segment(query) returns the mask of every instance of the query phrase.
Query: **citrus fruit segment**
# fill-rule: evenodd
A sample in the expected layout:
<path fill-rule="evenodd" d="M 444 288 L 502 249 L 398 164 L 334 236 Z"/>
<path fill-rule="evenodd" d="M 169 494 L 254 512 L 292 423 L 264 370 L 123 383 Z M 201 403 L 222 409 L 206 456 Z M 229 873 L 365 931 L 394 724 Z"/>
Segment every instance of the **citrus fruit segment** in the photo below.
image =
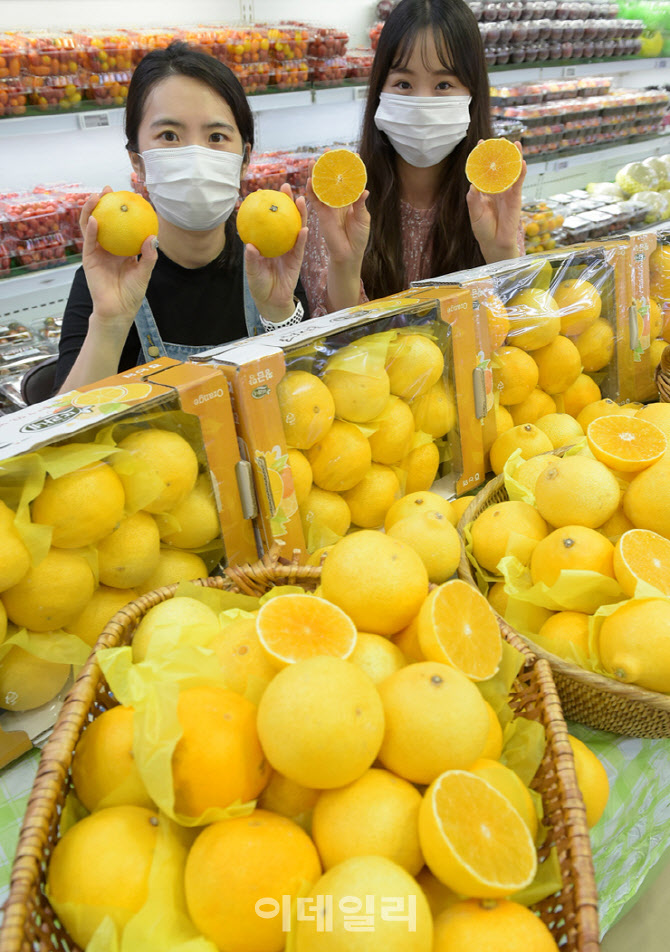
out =
<path fill-rule="evenodd" d="M 158 218 L 151 204 L 145 198 L 134 192 L 121 190 L 104 194 L 91 213 L 98 223 L 97 242 L 109 253 L 120 256 L 135 256 L 140 254 L 141 246 L 147 237 L 158 234 L 159 226 Z"/>
<path fill-rule="evenodd" d="M 275 664 L 280 667 L 300 660 L 318 655 L 329 655 L 345 659 L 350 656 L 356 644 L 357 630 L 352 620 L 339 607 L 315 595 L 287 594 L 277 596 L 269 600 L 261 607 L 257 619 L 257 629 L 260 642 Z"/>
<path fill-rule="evenodd" d="M 537 865 L 536 852 L 528 826 L 507 799 L 483 778 L 464 770 L 449 770 L 438 777 L 426 791 L 419 813 L 419 835 L 422 851 L 427 863 L 437 878 L 459 894 L 472 897 L 495 898 L 508 896 L 527 886 L 533 879 Z"/>
<path fill-rule="evenodd" d="M 367 172 L 363 162 L 358 154 L 348 149 L 335 149 L 322 154 L 316 162 L 312 170 L 312 186 L 314 193 L 319 200 L 330 207 L 338 208 L 350 205 L 358 199 L 364 190 L 367 182 Z"/>
<path fill-rule="evenodd" d="M 505 138 L 492 138 L 480 142 L 469 155 L 466 164 L 465 171 L 467 179 L 481 192 L 485 194 L 496 194 L 506 191 L 517 181 L 521 173 L 523 161 L 521 154 L 515 145 Z"/>
<path fill-rule="evenodd" d="M 432 591 L 425 601 L 419 613 L 418 636 L 422 651 L 428 660 L 442 662 L 457 668 L 473 681 L 486 680 L 495 674 L 502 658 L 502 643 L 497 619 L 495 613 L 483 595 L 473 587 L 460 580 L 456 579 L 447 582 Z"/>
<path fill-rule="evenodd" d="M 657 533 L 647 529 L 634 529 L 623 532 L 615 547 L 614 558 L 614 571 L 618 582 L 625 594 L 630 597 L 634 596 L 637 583 L 641 581 L 653 586 L 665 595 L 670 595 L 670 541 Z"/>
<path fill-rule="evenodd" d="M 301 216 L 293 200 L 284 192 L 268 189 L 260 189 L 248 194 L 238 209 L 236 221 L 237 229 L 241 239 L 245 244 L 252 243 L 263 257 L 270 258 L 278 257 L 290 251 L 294 246 L 302 226 Z"/>
<path fill-rule="evenodd" d="M 589 446 L 595 457 L 609 467 L 624 472 L 636 472 L 646 468 L 661 459 L 668 446 L 668 439 L 658 426 L 644 419 L 621 414 L 615 414 L 594 419 L 588 426 L 586 433 Z"/>

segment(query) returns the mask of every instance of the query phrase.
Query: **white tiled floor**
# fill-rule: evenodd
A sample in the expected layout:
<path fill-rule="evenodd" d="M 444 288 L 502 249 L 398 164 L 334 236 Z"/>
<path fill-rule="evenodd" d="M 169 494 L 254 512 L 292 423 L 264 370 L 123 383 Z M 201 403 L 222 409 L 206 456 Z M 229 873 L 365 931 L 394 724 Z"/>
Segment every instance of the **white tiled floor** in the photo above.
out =
<path fill-rule="evenodd" d="M 628 952 L 632 949 L 638 949 L 642 952 L 666 952 L 670 946 L 670 865 L 670 859 L 666 859 L 660 872 L 633 907 L 605 936 L 601 944 L 601 952 Z"/>

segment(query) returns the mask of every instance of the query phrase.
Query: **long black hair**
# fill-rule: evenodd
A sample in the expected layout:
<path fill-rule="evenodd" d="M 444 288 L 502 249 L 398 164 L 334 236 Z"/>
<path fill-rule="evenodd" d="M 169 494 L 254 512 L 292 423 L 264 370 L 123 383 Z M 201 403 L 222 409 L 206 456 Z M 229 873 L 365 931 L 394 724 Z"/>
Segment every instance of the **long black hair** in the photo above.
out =
<path fill-rule="evenodd" d="M 174 41 L 167 48 L 153 50 L 144 56 L 136 67 L 129 84 L 125 115 L 126 149 L 131 152 L 139 152 L 139 130 L 144 114 L 147 97 L 155 85 L 170 76 L 181 75 L 194 79 L 208 86 L 227 103 L 230 108 L 247 153 L 251 153 L 254 143 L 254 119 L 244 89 L 232 70 L 214 57 L 196 49 L 181 41 Z M 221 264 L 236 263 L 242 252 L 235 225 L 235 213 L 226 221 L 225 232 L 226 242 Z"/>
<path fill-rule="evenodd" d="M 489 84 L 482 41 L 476 19 L 464 0 L 401 0 L 390 14 L 380 34 L 371 73 L 359 152 L 368 170 L 367 187 L 370 193 L 367 203 L 371 216 L 371 231 L 362 271 L 366 293 L 373 298 L 396 292 L 408 287 L 404 272 L 400 218 L 400 187 L 396 167 L 396 153 L 387 136 L 376 127 L 374 120 L 382 89 L 390 71 L 406 64 L 417 41 L 432 34 L 441 64 L 453 72 L 470 93 L 470 124 L 465 138 L 446 159 L 440 177 L 437 212 L 430 236 L 431 277 L 483 264 L 484 260 L 470 225 L 466 200 L 469 184 L 465 175 L 465 164 L 468 154 L 481 138 L 490 138 Z"/>

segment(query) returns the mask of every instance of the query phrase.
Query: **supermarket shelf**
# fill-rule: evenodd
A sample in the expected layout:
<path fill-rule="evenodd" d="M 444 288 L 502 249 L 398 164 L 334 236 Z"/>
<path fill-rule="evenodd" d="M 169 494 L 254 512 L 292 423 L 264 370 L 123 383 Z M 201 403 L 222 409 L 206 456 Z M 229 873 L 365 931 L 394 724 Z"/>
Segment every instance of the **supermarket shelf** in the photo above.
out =
<path fill-rule="evenodd" d="M 492 85 L 526 81 L 531 73 L 534 81 L 607 74 L 615 75 L 638 74 L 652 71 L 658 74 L 658 83 L 663 82 L 670 67 L 670 58 L 640 59 L 632 57 L 627 59 L 567 62 L 556 65 L 529 63 L 510 68 L 506 66 L 492 67 L 490 73 Z M 90 108 L 79 109 L 75 112 L 25 116 L 0 119 L 0 137 L 70 131 L 123 124 L 124 108 L 98 109 L 92 104 Z M 340 86 L 320 88 L 316 86 L 297 91 L 258 93 L 248 97 L 252 112 L 259 113 L 281 109 L 348 102 L 363 99 L 367 96 L 367 84 L 348 83 Z"/>

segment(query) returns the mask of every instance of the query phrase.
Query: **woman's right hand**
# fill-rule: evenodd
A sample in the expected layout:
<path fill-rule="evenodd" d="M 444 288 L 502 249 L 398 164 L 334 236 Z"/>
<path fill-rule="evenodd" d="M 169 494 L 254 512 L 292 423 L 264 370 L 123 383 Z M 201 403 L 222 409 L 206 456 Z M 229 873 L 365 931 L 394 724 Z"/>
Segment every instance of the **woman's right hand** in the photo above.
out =
<path fill-rule="evenodd" d="M 310 175 L 306 188 L 306 194 L 318 217 L 320 230 L 326 243 L 331 263 L 340 266 L 348 265 L 359 271 L 368 242 L 370 227 L 370 216 L 365 203 L 369 193 L 366 189 L 354 203 L 340 208 L 333 208 L 320 201 L 314 192 Z"/>
<path fill-rule="evenodd" d="M 158 257 L 157 252 L 158 241 L 156 236 L 148 236 L 142 244 L 140 257 L 131 256 L 127 257 L 114 255 L 104 250 L 97 241 L 98 224 L 92 213 L 101 196 L 113 190 L 106 185 L 102 192 L 91 194 L 81 209 L 80 222 L 83 238 L 82 264 L 93 303 L 93 315 L 110 330 L 116 325 L 127 333 L 145 296 L 150 277 Z"/>

